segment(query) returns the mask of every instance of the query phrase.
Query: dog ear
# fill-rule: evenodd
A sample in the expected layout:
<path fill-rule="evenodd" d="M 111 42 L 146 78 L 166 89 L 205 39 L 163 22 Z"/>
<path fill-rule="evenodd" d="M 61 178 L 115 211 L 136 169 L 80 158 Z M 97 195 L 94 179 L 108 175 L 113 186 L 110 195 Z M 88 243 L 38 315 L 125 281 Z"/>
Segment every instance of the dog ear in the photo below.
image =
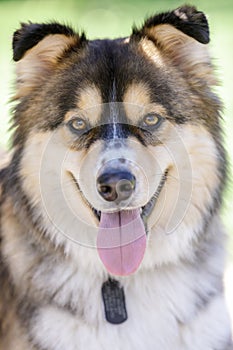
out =
<path fill-rule="evenodd" d="M 132 40 L 142 41 L 144 39 L 148 39 L 153 42 L 163 59 L 168 59 L 184 73 L 190 81 L 193 86 L 197 87 L 203 84 L 202 78 L 206 78 L 211 85 L 216 83 L 212 73 L 213 70 L 210 63 L 210 58 L 207 46 L 209 42 L 209 28 L 207 19 L 203 12 L 199 12 L 194 6 L 183 6 L 171 12 L 164 13 L 148 18 L 141 29 L 133 28 Z"/>
<path fill-rule="evenodd" d="M 16 98 L 24 96 L 33 88 L 39 85 L 41 81 L 49 76 L 57 66 L 63 54 L 74 47 L 79 48 L 87 41 L 84 34 L 80 36 L 69 27 L 55 23 L 44 24 L 22 23 L 20 29 L 15 32 L 13 38 L 13 58 L 17 63 L 16 69 L 17 77 L 17 93 Z"/>

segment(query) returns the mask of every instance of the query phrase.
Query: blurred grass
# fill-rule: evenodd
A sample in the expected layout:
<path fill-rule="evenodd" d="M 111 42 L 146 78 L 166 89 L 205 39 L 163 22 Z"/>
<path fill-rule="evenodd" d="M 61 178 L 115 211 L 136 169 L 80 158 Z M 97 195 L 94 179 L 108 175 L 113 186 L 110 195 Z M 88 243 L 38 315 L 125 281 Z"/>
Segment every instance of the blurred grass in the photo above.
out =
<path fill-rule="evenodd" d="M 133 23 L 140 24 L 146 16 L 161 11 L 172 9 L 181 5 L 182 1 L 168 0 L 143 0 L 118 0 L 118 2 L 103 0 L 26 0 L 0 0 L 0 18 L 1 28 L 0 41 L 1 45 L 0 56 L 0 146 L 9 147 L 9 134 L 8 129 L 10 112 L 8 101 L 10 96 L 13 91 L 13 75 L 14 65 L 12 61 L 11 42 L 12 34 L 19 26 L 19 22 L 32 21 L 45 22 L 51 20 L 57 20 L 73 26 L 78 30 L 85 30 L 90 39 L 108 37 L 112 38 L 120 36 L 127 36 L 130 32 Z M 233 25 L 233 0 L 198 0 L 191 3 L 197 7 L 208 15 L 211 32 L 211 51 L 214 58 L 215 56 L 215 63 L 218 68 L 217 73 L 223 84 L 218 91 L 224 102 L 225 106 L 224 120 L 225 142 L 229 155 L 230 162 L 233 162 L 233 140 L 232 136 L 233 126 L 233 100 L 232 96 L 233 66 L 232 62 L 233 54 L 233 37 L 232 33 Z M 225 194 L 225 206 L 222 214 L 227 230 L 230 234 L 229 250 L 233 256 L 233 194 L 232 185 L 230 181 Z"/>

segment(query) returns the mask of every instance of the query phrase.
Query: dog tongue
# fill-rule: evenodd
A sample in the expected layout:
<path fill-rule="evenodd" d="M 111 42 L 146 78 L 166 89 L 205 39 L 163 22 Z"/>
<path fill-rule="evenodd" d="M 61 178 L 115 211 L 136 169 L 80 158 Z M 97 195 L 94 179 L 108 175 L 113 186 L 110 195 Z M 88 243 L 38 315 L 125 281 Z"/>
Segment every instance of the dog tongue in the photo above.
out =
<path fill-rule="evenodd" d="M 136 271 L 142 260 L 145 252 L 146 244 L 146 234 L 144 225 L 140 215 L 139 209 L 123 211 L 113 213 L 101 213 L 100 224 L 97 239 L 97 247 L 100 258 L 108 271 L 112 274 L 123 276 L 129 275 Z"/>

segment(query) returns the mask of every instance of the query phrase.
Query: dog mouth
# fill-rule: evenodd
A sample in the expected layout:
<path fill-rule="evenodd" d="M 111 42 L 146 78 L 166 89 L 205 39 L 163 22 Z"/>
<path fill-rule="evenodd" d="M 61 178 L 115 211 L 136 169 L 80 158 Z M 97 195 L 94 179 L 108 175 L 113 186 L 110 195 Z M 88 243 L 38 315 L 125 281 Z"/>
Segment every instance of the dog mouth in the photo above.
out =
<path fill-rule="evenodd" d="M 154 208 L 162 189 L 163 188 L 167 178 L 168 173 L 168 169 L 166 169 L 162 176 L 159 184 L 155 192 L 147 203 L 143 206 L 139 208 L 139 212 L 142 220 L 145 226 L 146 230 L 147 234 L 148 233 L 147 228 L 147 223 L 148 219 Z M 94 214 L 96 218 L 97 218 L 99 222 L 101 218 L 101 211 L 96 209 L 88 202 L 88 204 L 90 208 Z M 123 209 L 126 210 L 127 210 L 127 208 Z M 123 210 L 119 210 L 117 211 L 121 211 Z"/>
<path fill-rule="evenodd" d="M 133 274 L 139 267 L 143 259 L 145 253 L 147 242 L 147 236 L 148 232 L 147 227 L 147 221 L 153 210 L 166 181 L 168 174 L 168 168 L 163 174 L 160 180 L 160 182 L 155 192 L 146 205 L 140 208 L 127 208 L 116 210 L 113 212 L 100 211 L 92 207 L 90 203 L 84 198 L 86 202 L 98 220 L 99 226 L 96 243 L 99 256 L 106 269 L 110 274 L 120 276 L 127 276 Z M 81 193 L 79 185 L 72 174 L 71 175 Z"/>

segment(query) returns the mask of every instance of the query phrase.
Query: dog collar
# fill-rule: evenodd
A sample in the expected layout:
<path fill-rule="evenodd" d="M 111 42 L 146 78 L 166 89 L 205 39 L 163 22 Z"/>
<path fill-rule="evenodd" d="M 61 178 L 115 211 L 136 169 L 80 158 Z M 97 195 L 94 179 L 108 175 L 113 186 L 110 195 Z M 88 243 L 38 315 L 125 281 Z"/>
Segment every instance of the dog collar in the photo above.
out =
<path fill-rule="evenodd" d="M 128 317 L 127 314 L 126 306 L 125 301 L 125 296 L 123 287 L 120 286 L 119 282 L 111 278 L 110 278 L 105 282 L 103 283 L 102 288 L 102 296 L 104 305 L 105 315 L 107 321 L 112 324 L 120 324 L 126 321 Z"/>

